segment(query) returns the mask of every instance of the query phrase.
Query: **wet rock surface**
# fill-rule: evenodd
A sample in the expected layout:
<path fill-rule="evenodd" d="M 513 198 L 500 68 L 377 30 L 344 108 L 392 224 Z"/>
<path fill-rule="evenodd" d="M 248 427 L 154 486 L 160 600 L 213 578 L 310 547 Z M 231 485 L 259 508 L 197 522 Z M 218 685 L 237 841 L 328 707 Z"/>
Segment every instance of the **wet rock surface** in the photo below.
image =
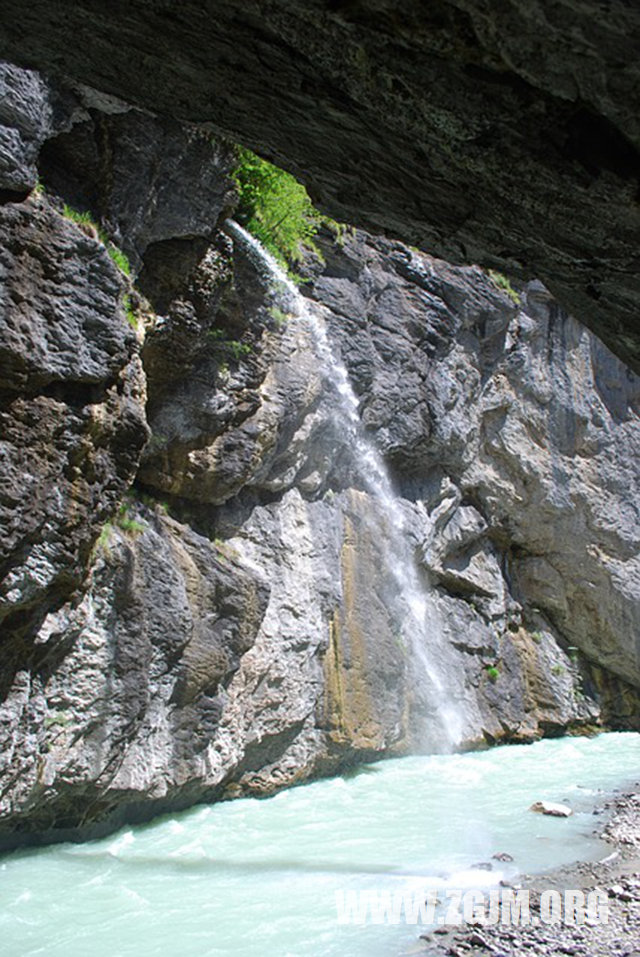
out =
<path fill-rule="evenodd" d="M 622 682 L 639 677 L 636 626 L 627 632 L 625 623 L 637 615 L 639 517 L 634 463 L 638 454 L 638 379 L 565 313 L 537 281 L 509 296 L 479 269 L 456 269 L 390 242 L 357 234 L 345 241 L 337 262 L 327 250 L 327 266 L 313 284 L 313 294 L 334 314 L 330 325 L 359 397 L 362 421 L 389 463 L 401 494 L 414 506 L 412 525 L 421 562 L 436 588 L 444 622 L 452 623 L 451 642 L 462 654 L 483 655 L 490 679 L 483 690 L 493 709 L 508 711 L 512 695 L 527 714 L 527 702 L 548 700 L 544 687 L 557 689 L 548 701 L 569 696 L 579 705 L 603 681 L 579 656 L 616 674 Z M 605 695 L 621 721 L 632 709 L 621 691 Z M 514 682 L 513 661 L 526 662 L 527 679 Z M 551 709 L 541 720 L 551 728 L 555 720 Z M 554 659 L 556 639 L 564 651 Z"/>

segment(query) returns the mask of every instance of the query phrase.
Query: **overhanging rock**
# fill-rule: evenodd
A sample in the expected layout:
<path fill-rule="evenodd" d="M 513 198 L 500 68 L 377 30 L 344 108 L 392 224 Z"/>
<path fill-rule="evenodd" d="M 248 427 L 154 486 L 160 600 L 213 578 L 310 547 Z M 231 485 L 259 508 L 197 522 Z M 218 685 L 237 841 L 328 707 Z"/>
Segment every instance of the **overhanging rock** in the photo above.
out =
<path fill-rule="evenodd" d="M 71 77 L 142 107 L 194 121 L 211 123 L 292 170 L 309 185 L 317 202 L 335 218 L 396 235 L 453 262 L 479 262 L 517 276 L 540 276 L 566 308 L 580 318 L 635 369 L 640 369 L 640 255 L 637 250 L 640 222 L 640 8 L 627 0 L 566 0 L 532 4 L 526 0 L 437 0 L 426 5 L 419 0 L 242 0 L 186 0 L 179 4 L 156 0 L 131 0 L 116 7 L 93 0 L 33 0 L 26 6 L 18 0 L 4 0 L 0 54 L 15 61 Z"/>

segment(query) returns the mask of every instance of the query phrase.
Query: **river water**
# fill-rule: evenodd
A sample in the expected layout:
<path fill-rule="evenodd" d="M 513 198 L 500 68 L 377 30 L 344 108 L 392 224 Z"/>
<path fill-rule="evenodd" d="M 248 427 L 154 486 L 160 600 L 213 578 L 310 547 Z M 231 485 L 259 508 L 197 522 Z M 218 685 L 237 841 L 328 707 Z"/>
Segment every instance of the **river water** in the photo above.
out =
<path fill-rule="evenodd" d="M 631 782 L 640 767 L 640 734 L 611 733 L 592 738 L 565 738 L 474 753 L 408 757 L 368 766 L 353 776 L 316 782 L 262 800 L 246 799 L 194 809 L 93 842 L 16 852 L 0 861 L 0 952 L 7 957 L 224 957 L 388 957 L 415 952 L 421 927 L 400 925 L 340 925 L 337 920 L 336 891 L 437 889 L 498 880 L 501 874 L 530 873 L 578 860 L 605 856 L 609 849 L 594 838 L 593 807 L 603 793 Z M 547 818 L 527 810 L 538 799 L 568 802 L 575 811 L 568 819 Z M 513 855 L 512 866 L 490 860 L 497 851 Z M 492 862 L 494 872 L 469 869 L 479 862 Z"/>

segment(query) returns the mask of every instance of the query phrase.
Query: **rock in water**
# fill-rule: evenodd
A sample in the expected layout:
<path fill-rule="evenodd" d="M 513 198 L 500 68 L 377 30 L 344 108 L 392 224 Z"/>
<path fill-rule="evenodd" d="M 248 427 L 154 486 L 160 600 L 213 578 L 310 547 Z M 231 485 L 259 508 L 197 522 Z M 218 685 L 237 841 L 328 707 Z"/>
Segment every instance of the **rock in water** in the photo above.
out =
<path fill-rule="evenodd" d="M 545 801 L 537 801 L 531 805 L 530 810 L 534 812 L 556 817 L 570 817 L 573 813 L 572 809 L 568 806 L 564 804 L 556 803 Z"/>

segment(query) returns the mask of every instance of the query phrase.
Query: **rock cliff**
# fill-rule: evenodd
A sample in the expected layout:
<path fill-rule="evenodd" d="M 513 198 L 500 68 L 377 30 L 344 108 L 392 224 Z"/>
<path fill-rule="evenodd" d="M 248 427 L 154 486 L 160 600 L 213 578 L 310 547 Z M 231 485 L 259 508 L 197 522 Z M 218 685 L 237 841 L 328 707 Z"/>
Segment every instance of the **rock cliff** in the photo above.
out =
<path fill-rule="evenodd" d="M 3 114 L 2 183 L 12 196 L 3 206 L 1 388 L 3 493 L 0 504 L 3 549 L 0 840 L 4 846 L 35 840 L 83 836 L 201 800 L 269 791 L 365 760 L 455 742 L 468 747 L 592 726 L 638 727 L 639 647 L 639 380 L 595 338 L 562 310 L 539 281 L 507 287 L 477 267 L 455 267 L 394 241 L 353 230 L 319 235 L 320 256 L 307 256 L 302 296 L 282 287 L 259 252 L 224 221 L 233 205 L 231 148 L 190 126 L 148 116 L 92 91 L 74 89 L 5 65 L 1 80 L 13 93 Z M 72 216 L 69 207 L 88 212 L 95 222 Z"/>

